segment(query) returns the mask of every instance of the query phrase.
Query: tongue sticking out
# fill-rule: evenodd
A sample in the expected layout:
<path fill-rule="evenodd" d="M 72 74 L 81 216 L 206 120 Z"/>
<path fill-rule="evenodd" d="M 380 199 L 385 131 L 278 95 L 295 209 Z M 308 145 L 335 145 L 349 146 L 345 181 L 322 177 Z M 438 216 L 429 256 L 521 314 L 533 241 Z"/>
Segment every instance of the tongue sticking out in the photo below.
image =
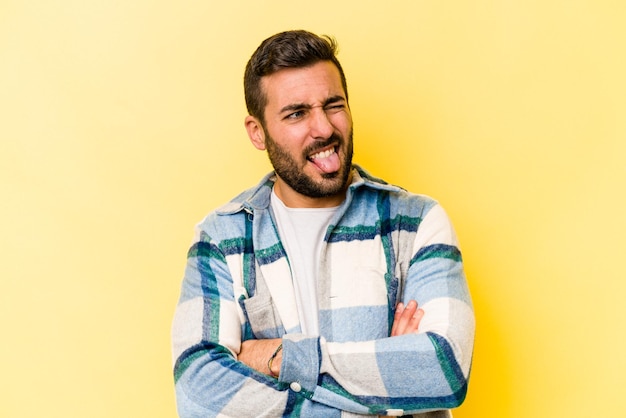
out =
<path fill-rule="evenodd" d="M 319 169 L 325 173 L 333 173 L 339 171 L 340 167 L 340 163 L 339 158 L 336 152 L 332 151 L 333 152 L 328 152 L 324 153 L 321 153 L 314 156 L 310 159 Z"/>

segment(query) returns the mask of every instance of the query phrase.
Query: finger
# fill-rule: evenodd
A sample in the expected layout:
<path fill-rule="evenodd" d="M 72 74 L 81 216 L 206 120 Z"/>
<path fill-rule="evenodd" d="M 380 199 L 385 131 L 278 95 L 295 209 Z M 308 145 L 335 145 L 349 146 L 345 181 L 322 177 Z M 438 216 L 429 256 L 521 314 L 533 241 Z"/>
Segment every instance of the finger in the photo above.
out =
<path fill-rule="evenodd" d="M 402 302 L 398 302 L 400 303 L 397 303 L 394 315 L 394 320 L 392 326 L 391 332 L 391 336 L 392 336 L 396 335 L 398 324 L 403 311 L 404 311 L 404 305 Z"/>
<path fill-rule="evenodd" d="M 407 331 L 408 326 L 409 327 L 411 319 L 413 318 L 418 307 L 416 301 L 412 300 L 407 303 L 406 307 L 402 313 L 397 331 L 397 335 L 403 335 L 411 331 Z"/>
<path fill-rule="evenodd" d="M 409 325 L 410 320 L 414 315 L 417 309 L 417 304 L 414 300 L 410 300 L 407 304 L 403 311 L 399 313 L 399 318 L 394 319 L 394 332 L 392 336 L 402 335 L 408 332 L 406 330 Z"/>
<path fill-rule="evenodd" d="M 417 332 L 422 318 L 423 318 L 425 312 L 421 309 L 417 309 L 415 313 L 409 321 L 407 326 L 405 329 L 405 334 L 408 333 Z"/>

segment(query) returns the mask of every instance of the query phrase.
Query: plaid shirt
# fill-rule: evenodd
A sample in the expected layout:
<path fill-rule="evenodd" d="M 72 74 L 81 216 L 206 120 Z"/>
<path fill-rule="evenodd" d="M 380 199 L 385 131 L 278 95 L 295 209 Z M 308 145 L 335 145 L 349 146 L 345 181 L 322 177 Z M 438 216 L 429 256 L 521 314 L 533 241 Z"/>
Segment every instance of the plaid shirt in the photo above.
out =
<path fill-rule="evenodd" d="M 372 415 L 450 417 L 449 409 L 462 404 L 466 394 L 472 354 L 475 325 L 472 306 L 454 231 L 443 209 L 431 199 L 385 183 L 355 166 L 346 198 L 333 217 L 325 235 L 318 278 L 320 337 L 301 334 L 289 261 L 278 234 L 270 207 L 270 195 L 275 180 L 273 174 L 208 216 L 198 226 L 191 248 L 172 330 L 175 385 L 180 417 L 353 417 Z M 236 360 L 243 340 L 283 337 L 282 362 L 279 379 L 258 372 Z M 414 299 L 425 312 L 417 333 L 389 338 L 396 303 Z"/>

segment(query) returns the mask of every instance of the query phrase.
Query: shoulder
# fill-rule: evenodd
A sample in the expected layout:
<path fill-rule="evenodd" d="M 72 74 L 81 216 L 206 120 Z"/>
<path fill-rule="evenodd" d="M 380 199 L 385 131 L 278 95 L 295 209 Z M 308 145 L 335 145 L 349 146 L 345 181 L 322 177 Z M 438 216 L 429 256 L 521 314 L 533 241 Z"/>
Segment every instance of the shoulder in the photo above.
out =
<path fill-rule="evenodd" d="M 273 172 L 268 174 L 255 186 L 245 190 L 232 199 L 227 203 L 217 208 L 214 212 L 217 215 L 230 215 L 242 211 L 246 211 L 251 212 L 257 209 L 265 209 L 269 206 L 271 193 L 275 180 L 275 176 Z"/>
<path fill-rule="evenodd" d="M 255 186 L 245 190 L 226 203 L 213 210 L 200 221 L 196 226 L 197 234 L 202 234 L 210 236 L 213 240 L 220 240 L 233 238 L 241 236 L 245 228 L 245 222 L 255 211 L 268 208 L 271 192 L 274 181 L 273 172 L 267 175 Z"/>
<path fill-rule="evenodd" d="M 400 186 L 391 184 L 382 179 L 374 176 L 362 168 L 355 165 L 355 173 L 352 185 L 356 196 L 360 194 L 362 198 L 370 200 L 376 200 L 377 204 L 382 205 L 388 205 L 390 212 L 401 215 L 416 216 L 424 217 L 432 208 L 439 206 L 439 202 L 428 195 L 411 192 Z"/>

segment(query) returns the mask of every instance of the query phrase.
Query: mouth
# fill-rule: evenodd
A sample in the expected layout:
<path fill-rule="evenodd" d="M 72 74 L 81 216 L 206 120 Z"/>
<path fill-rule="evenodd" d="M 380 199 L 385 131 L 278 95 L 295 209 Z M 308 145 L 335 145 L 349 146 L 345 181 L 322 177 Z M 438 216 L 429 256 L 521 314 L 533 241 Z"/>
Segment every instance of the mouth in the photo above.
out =
<path fill-rule="evenodd" d="M 326 174 L 334 173 L 340 170 L 341 164 L 339 157 L 337 153 L 338 145 L 334 144 L 315 151 L 314 153 L 308 155 L 307 160 L 313 164 L 321 171 Z"/>
<path fill-rule="evenodd" d="M 312 162 L 315 162 L 315 160 L 329 158 L 331 155 L 336 154 L 337 148 L 336 144 L 332 146 L 328 147 L 327 147 L 308 156 L 307 159 L 308 160 Z"/>

